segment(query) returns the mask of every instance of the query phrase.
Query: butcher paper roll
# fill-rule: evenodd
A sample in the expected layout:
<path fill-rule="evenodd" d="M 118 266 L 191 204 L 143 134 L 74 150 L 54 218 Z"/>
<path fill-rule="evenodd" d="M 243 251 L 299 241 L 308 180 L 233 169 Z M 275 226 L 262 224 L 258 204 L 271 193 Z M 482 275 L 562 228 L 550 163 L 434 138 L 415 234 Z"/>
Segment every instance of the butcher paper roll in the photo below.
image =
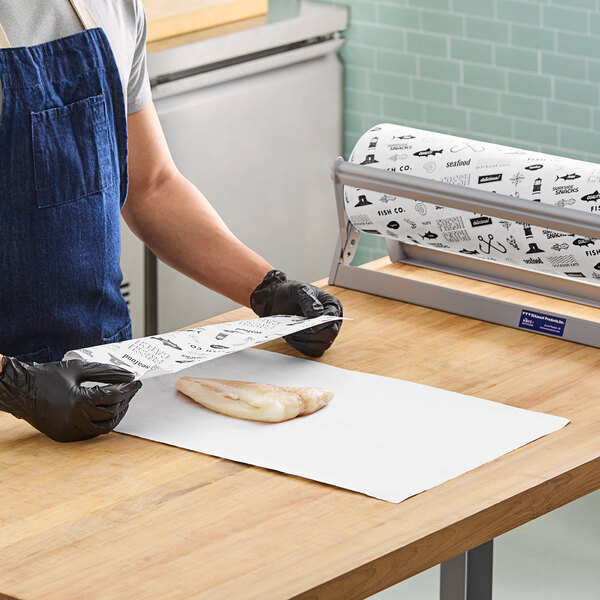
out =
<path fill-rule="evenodd" d="M 393 124 L 380 124 L 370 129 L 359 139 L 350 156 L 350 162 L 367 166 L 521 198 L 525 201 L 543 202 L 588 212 L 600 212 L 600 166 L 592 163 L 436 133 Z M 359 231 L 461 254 L 574 278 L 586 278 L 591 282 L 600 279 L 600 240 L 594 239 L 501 219 L 346 186 L 345 191 L 345 208 L 351 222 Z"/>

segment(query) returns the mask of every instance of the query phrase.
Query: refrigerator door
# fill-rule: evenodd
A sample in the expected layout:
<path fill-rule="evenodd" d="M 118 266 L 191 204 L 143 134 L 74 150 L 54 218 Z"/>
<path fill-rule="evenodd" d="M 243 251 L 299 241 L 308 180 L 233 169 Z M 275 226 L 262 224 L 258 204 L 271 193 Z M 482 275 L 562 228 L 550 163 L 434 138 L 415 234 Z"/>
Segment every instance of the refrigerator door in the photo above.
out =
<path fill-rule="evenodd" d="M 342 67 L 336 52 L 344 40 L 330 40 L 158 85 L 154 89 L 155 104 L 173 156 L 180 171 L 202 191 L 236 236 L 275 266 L 297 279 L 310 281 L 326 276 L 328 262 L 336 243 L 337 219 L 330 175 L 331 163 L 342 152 Z M 168 331 L 223 312 L 237 305 L 158 262 L 158 331 Z"/>

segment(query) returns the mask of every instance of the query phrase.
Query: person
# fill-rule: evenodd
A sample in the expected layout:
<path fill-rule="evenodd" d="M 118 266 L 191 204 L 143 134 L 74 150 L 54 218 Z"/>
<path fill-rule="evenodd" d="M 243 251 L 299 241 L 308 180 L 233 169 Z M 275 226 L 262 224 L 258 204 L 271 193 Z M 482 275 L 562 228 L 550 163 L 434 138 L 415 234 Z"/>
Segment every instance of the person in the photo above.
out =
<path fill-rule="evenodd" d="M 161 260 L 200 283 L 252 309 L 258 314 L 342 315 L 341 302 L 315 286 L 292 280 L 242 243 L 230 231 L 199 190 L 181 175 L 171 158 L 150 94 L 145 55 L 146 21 L 141 0 L 0 0 L 0 173 L 2 214 L 0 224 L 0 409 L 26 421 L 53 440 L 65 442 L 86 439 L 112 431 L 120 421 L 141 384 L 130 372 L 113 365 L 61 360 L 67 350 L 130 339 L 131 321 L 120 288 L 120 212 L 131 229 Z M 340 320 L 288 336 L 287 341 L 306 355 L 320 356 L 336 338 Z"/>

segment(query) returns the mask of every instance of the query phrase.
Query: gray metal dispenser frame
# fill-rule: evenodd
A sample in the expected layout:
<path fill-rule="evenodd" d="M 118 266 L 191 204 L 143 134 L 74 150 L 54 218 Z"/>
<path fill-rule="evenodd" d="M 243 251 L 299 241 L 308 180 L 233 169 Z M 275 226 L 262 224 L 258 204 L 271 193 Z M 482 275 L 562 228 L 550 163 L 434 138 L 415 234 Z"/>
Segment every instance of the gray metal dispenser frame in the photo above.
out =
<path fill-rule="evenodd" d="M 338 215 L 340 234 L 329 276 L 330 284 L 520 329 L 522 310 L 539 313 L 540 309 L 395 275 L 388 274 L 350 265 L 361 235 L 348 219 L 345 209 L 344 185 L 519 222 L 592 238 L 600 238 L 600 215 L 534 202 L 503 195 L 350 163 L 338 156 L 332 169 Z M 392 262 L 400 262 L 471 278 L 590 306 L 600 308 L 600 285 L 439 250 L 386 239 L 387 251 Z M 600 348 L 600 323 L 544 310 L 545 315 L 565 320 L 562 336 L 525 329 L 521 329 Z"/>
<path fill-rule="evenodd" d="M 449 184 L 346 162 L 339 156 L 332 169 L 340 233 L 329 277 L 330 284 L 503 325 L 518 328 L 523 309 L 538 313 L 539 309 L 515 303 L 350 265 L 361 234 L 350 222 L 345 211 L 344 186 L 349 186 L 538 226 L 593 238 L 600 238 L 600 216 L 579 211 Z M 402 262 L 590 306 L 600 308 L 600 285 L 539 272 L 523 268 L 386 239 L 388 254 L 392 262 Z M 493 539 L 485 543 L 443 563 L 440 574 L 440 600 L 492 600 Z M 600 348 L 600 323 L 543 310 L 544 314 L 563 319 L 565 323 L 562 339 Z M 543 335 L 557 336 L 527 329 Z"/>

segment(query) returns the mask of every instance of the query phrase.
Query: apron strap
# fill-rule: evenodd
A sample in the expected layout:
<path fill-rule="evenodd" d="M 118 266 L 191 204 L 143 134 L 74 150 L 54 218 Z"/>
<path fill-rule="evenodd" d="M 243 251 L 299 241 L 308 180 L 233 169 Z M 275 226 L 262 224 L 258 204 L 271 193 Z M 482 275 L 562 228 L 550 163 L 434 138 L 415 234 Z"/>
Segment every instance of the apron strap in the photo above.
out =
<path fill-rule="evenodd" d="M 73 8 L 85 29 L 92 29 L 98 27 L 97 23 L 87 8 L 85 4 L 84 0 L 69 0 Z M 1 24 L 0 25 L 0 49 L 10 48 L 10 43 Z"/>
<path fill-rule="evenodd" d="M 0 25 L 0 49 L 10 48 L 10 43 L 1 24 Z"/>
<path fill-rule="evenodd" d="M 99 27 L 85 4 L 84 0 L 70 0 L 71 4 L 73 8 L 77 14 L 82 24 L 86 30 L 96 28 Z"/>

